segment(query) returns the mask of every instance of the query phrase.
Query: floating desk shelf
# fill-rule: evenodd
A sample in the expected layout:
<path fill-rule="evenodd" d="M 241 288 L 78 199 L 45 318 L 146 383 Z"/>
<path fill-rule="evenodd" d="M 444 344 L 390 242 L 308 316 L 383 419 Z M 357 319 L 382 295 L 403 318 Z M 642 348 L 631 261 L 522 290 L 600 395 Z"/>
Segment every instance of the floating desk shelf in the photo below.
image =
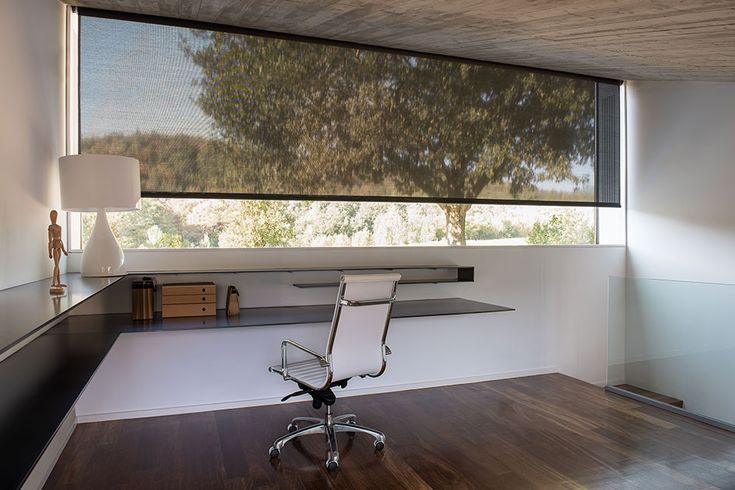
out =
<path fill-rule="evenodd" d="M 50 296 L 49 291 L 51 279 L 45 279 L 2 290 L 0 290 L 0 318 L 2 318 L 2 328 L 0 328 L 0 359 L 4 358 L 3 353 L 7 351 L 44 328 L 78 305 L 124 278 L 124 276 L 105 278 L 83 277 L 78 273 L 61 274 L 61 282 L 68 285 L 66 294 L 62 296 Z"/>
<path fill-rule="evenodd" d="M 329 266 L 300 267 L 268 268 L 253 268 L 190 270 L 167 270 L 129 271 L 127 275 L 175 275 L 198 274 L 235 274 L 258 273 L 288 273 L 311 272 L 330 272 L 391 271 L 399 271 L 404 270 L 408 271 L 423 270 L 452 270 L 456 271 L 457 277 L 470 278 L 465 280 L 472 281 L 474 276 L 474 266 L 463 266 L 444 264 L 437 265 L 383 265 L 379 266 L 359 265 Z"/>
<path fill-rule="evenodd" d="M 46 279 L 0 291 L 0 315 L 3 319 L 3 327 L 0 331 L 0 361 L 3 357 L 3 352 L 8 352 L 17 344 L 37 333 L 76 306 L 124 278 L 125 276 L 106 278 L 86 278 L 77 273 L 62 274 L 62 282 L 69 285 L 67 295 L 54 298 L 47 293 L 51 280 Z M 291 268 L 261 268 L 222 270 L 158 271 L 131 271 L 127 275 L 233 274 L 244 273 L 279 273 L 323 272 L 350 273 L 392 271 L 407 271 L 401 284 L 432 284 L 474 281 L 474 266 L 440 265 L 390 265 L 372 266 L 356 265 Z M 333 279 L 320 282 L 312 281 L 294 284 L 297 288 L 337 288 L 339 276 Z M 442 271 L 442 274 L 427 277 L 419 271 Z M 410 277 L 418 272 L 421 277 Z"/>
<path fill-rule="evenodd" d="M 424 277 L 405 277 L 399 281 L 399 285 L 454 283 L 463 282 L 474 282 L 474 266 L 416 266 L 414 267 L 400 267 L 388 268 L 384 267 L 368 269 L 375 272 L 382 271 L 387 271 L 404 270 L 413 272 L 419 270 L 435 271 L 437 270 L 446 271 L 444 274 Z M 326 282 L 314 282 L 294 283 L 293 286 L 300 288 L 335 288 L 339 286 L 339 281 L 330 281 Z M 345 269 L 338 272 L 356 271 L 356 269 Z"/>
<path fill-rule="evenodd" d="M 216 316 L 209 317 L 171 318 L 162 318 L 158 315 L 154 320 L 133 322 L 128 314 L 104 315 L 94 315 L 70 318 L 58 331 L 84 331 L 92 325 L 116 332 L 135 332 L 168 331 L 256 327 L 318 323 L 328 323 L 332 321 L 335 308 L 334 304 L 275 306 L 242 308 L 239 316 L 227 317 L 223 309 L 217 310 Z M 394 302 L 391 318 L 395 319 L 505 312 L 514 311 L 513 308 L 460 298 L 440 298 L 436 299 L 404 300 Z"/>

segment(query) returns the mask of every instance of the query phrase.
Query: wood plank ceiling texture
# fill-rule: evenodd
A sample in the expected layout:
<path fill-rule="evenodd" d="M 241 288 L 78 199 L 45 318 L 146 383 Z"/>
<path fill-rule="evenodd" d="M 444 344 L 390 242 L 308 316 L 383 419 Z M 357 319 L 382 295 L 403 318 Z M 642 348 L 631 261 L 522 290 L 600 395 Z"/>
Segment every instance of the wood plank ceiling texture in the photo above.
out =
<path fill-rule="evenodd" d="M 627 80 L 678 80 L 735 81 L 735 0 L 384 0 L 64 0 L 69 4 L 103 9 L 187 19 L 455 56 Z"/>

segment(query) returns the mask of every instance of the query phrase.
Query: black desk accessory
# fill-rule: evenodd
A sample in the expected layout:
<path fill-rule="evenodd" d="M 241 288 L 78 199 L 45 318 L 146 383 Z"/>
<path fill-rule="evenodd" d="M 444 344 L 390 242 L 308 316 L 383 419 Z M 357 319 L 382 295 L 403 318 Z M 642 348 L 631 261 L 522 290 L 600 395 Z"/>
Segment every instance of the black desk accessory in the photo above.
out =
<path fill-rule="evenodd" d="M 235 286 L 230 285 L 227 290 L 226 307 L 226 312 L 227 316 L 239 316 L 240 312 L 239 293 Z"/>

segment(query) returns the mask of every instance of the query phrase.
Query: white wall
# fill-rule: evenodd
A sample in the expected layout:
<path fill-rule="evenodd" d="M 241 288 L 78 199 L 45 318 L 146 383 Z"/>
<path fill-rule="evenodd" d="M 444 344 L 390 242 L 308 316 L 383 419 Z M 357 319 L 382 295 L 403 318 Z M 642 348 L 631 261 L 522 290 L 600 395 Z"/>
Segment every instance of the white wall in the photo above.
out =
<path fill-rule="evenodd" d="M 0 82 L 0 146 L 2 153 L 0 170 L 0 289 L 51 276 L 52 265 L 47 255 L 46 244 L 50 209 L 58 207 L 58 183 L 56 166 L 57 158 L 64 152 L 64 7 L 60 2 L 53 0 L 5 0 L 2 5 L 0 20 L 0 64 L 2 71 Z M 60 224 L 64 223 L 62 213 Z"/>
<path fill-rule="evenodd" d="M 625 323 L 625 379 L 628 383 L 683 399 L 686 406 L 698 413 L 720 418 L 735 412 L 735 399 L 727 388 L 732 384 L 733 358 L 733 326 L 730 300 L 712 304 L 713 295 L 731 294 L 735 287 L 735 176 L 735 83 L 634 82 L 628 86 L 629 111 L 628 274 L 633 277 L 627 281 Z M 721 283 L 726 285 L 702 284 L 697 282 Z M 642 278 L 664 279 L 651 281 Z"/>
<path fill-rule="evenodd" d="M 432 385 L 558 371 L 598 384 L 606 379 L 607 325 L 607 277 L 624 273 L 624 247 L 438 247 L 434 248 L 405 248 L 148 252 L 129 253 L 131 268 L 168 268 L 275 267 L 293 267 L 310 265 L 446 263 L 475 266 L 476 283 L 400 286 L 399 299 L 459 296 L 517 308 L 517 312 L 396 320 L 390 329 L 389 344 L 394 352 L 385 375 L 377 379 L 355 381 L 350 388 L 370 391 Z M 190 411 L 275 402 L 293 387 L 266 371 L 267 366 L 280 362 L 280 340 L 289 337 L 321 350 L 329 328 L 327 324 L 242 328 L 229 330 L 125 334 L 120 338 L 98 370 L 75 408 L 81 421 Z M 210 277 L 218 281 L 221 304 L 226 284 L 239 285 L 243 306 L 334 302 L 334 289 L 298 289 L 289 285 L 294 279 L 288 274 L 227 275 Z M 87 306 L 82 313 L 128 308 L 127 285 Z M 192 277 L 174 276 L 181 282 Z"/>
<path fill-rule="evenodd" d="M 628 244 L 629 274 L 633 276 L 694 281 L 735 283 L 735 114 L 735 83 L 633 82 L 628 85 L 629 112 L 628 127 L 629 139 Z"/>

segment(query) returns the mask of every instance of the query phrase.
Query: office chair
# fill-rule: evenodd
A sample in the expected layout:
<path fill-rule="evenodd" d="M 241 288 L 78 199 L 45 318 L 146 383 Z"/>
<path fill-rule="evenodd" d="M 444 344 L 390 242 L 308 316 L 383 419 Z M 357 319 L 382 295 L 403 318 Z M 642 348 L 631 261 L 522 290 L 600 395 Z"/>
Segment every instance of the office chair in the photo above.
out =
<path fill-rule="evenodd" d="M 385 448 L 385 436 L 382 432 L 358 425 L 354 414 L 332 416 L 331 407 L 337 399 L 331 388 L 338 387 L 345 388 L 351 377 L 379 376 L 384 372 L 386 365 L 386 356 L 391 353 L 385 342 L 398 282 L 402 276 L 397 273 L 383 274 L 345 275 L 341 279 L 335 309 L 326 348 L 326 354 L 322 355 L 291 340 L 284 340 L 281 345 L 281 365 L 270 366 L 268 371 L 280 374 L 284 379 L 296 382 L 300 390 L 285 396 L 282 402 L 293 396 L 311 395 L 313 408 L 319 410 L 323 404 L 327 406 L 324 419 L 309 417 L 295 417 L 288 426 L 289 433 L 277 439 L 269 450 L 271 458 L 278 458 L 284 445 L 288 442 L 302 436 L 314 434 L 325 434 L 329 448 L 326 466 L 331 472 L 339 468 L 339 453 L 336 438 L 336 432 L 365 433 L 374 437 L 374 448 L 379 451 Z M 309 359 L 290 363 L 287 357 L 289 346 L 309 355 Z"/>

